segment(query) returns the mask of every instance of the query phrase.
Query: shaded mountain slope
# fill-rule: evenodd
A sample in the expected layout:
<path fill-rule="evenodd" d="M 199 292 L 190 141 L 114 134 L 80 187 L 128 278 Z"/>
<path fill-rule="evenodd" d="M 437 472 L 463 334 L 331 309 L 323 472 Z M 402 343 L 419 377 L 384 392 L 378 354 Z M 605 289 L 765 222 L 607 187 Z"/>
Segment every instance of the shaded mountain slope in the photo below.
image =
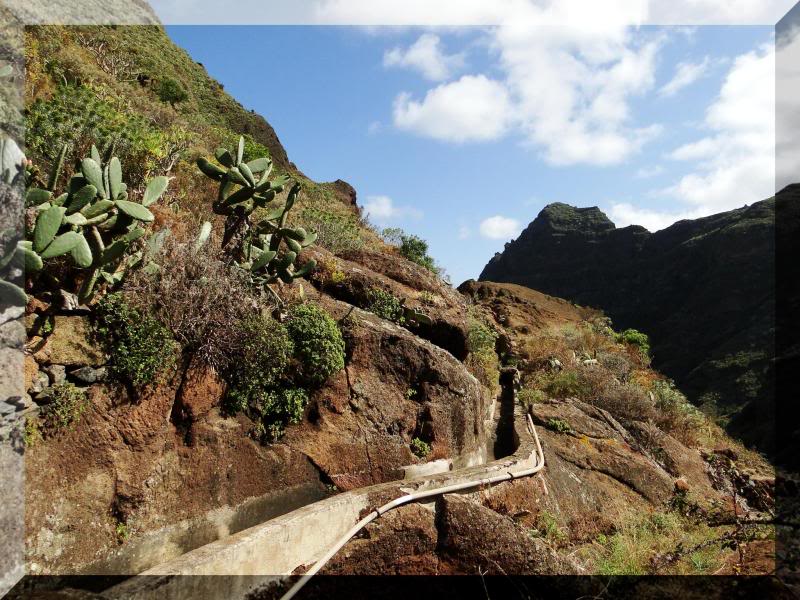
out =
<path fill-rule="evenodd" d="M 481 280 L 516 283 L 606 311 L 619 329 L 632 327 L 646 332 L 652 340 L 653 366 L 674 378 L 694 402 L 730 418 L 729 430 L 767 451 L 774 451 L 773 396 L 773 345 L 775 326 L 774 292 L 775 206 L 796 204 L 800 186 L 790 186 L 773 198 L 735 210 L 695 220 L 684 220 L 654 234 L 639 226 L 617 228 L 597 207 L 577 209 L 565 204 L 551 204 L 512 242 L 487 264 L 480 276 Z"/>

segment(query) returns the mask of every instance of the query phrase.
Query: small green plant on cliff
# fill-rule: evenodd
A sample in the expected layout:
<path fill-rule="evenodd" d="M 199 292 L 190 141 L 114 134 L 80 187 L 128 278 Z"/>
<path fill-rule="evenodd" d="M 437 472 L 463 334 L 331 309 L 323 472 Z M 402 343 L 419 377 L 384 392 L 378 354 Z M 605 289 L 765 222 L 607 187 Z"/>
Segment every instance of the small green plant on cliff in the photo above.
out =
<path fill-rule="evenodd" d="M 437 296 L 429 291 L 424 291 L 420 293 L 418 298 L 421 303 L 427 306 L 431 307 L 436 306 L 437 302 Z"/>
<path fill-rule="evenodd" d="M 542 511 L 537 515 L 536 522 L 536 527 L 530 531 L 532 537 L 544 538 L 556 543 L 565 541 L 567 537 L 566 533 L 559 527 L 558 522 L 555 516 L 547 511 Z"/>
<path fill-rule="evenodd" d="M 410 446 L 413 454 L 422 459 L 425 459 L 431 452 L 431 447 L 429 444 L 418 437 L 414 437 L 411 442 Z"/>
<path fill-rule="evenodd" d="M 536 404 L 543 402 L 547 399 L 547 394 L 541 390 L 529 387 L 524 387 L 517 393 L 518 400 L 522 406 L 528 408 Z"/>
<path fill-rule="evenodd" d="M 471 315 L 468 324 L 468 333 L 467 342 L 469 351 L 475 353 L 494 352 L 498 334 L 483 321 L 474 315 Z"/>
<path fill-rule="evenodd" d="M 500 388 L 499 382 L 500 366 L 499 359 L 495 349 L 498 334 L 474 311 L 470 311 L 468 318 L 467 346 L 469 353 L 466 362 L 466 366 L 482 385 L 488 389 L 491 396 L 498 395 Z"/>
<path fill-rule="evenodd" d="M 271 395 L 279 385 L 293 354 L 294 347 L 285 326 L 266 315 L 252 315 L 239 322 L 232 333 L 239 342 L 235 355 L 231 357 L 226 378 L 231 385 L 227 398 L 228 408 L 234 412 L 246 411 L 250 408 L 256 410 L 263 416 L 270 416 L 265 409 L 273 406 L 274 400 Z"/>
<path fill-rule="evenodd" d="M 25 425 L 23 433 L 23 441 L 26 448 L 31 448 L 41 441 L 43 436 L 40 429 L 39 420 L 35 417 L 27 417 L 25 421 Z"/>
<path fill-rule="evenodd" d="M 178 347 L 170 331 L 151 315 L 132 307 L 122 293 L 114 293 L 106 296 L 99 302 L 95 313 L 97 334 L 105 343 L 111 357 L 111 365 L 114 373 L 136 387 L 156 382 L 162 374 L 166 373 L 174 367 L 178 353 Z"/>
<path fill-rule="evenodd" d="M 343 369 L 345 365 L 345 344 L 340 330 L 335 320 L 324 310 L 312 304 L 300 304 L 292 309 L 286 326 L 294 345 L 294 353 L 301 363 L 301 377 L 313 386 L 321 385 L 333 374 Z"/>
<path fill-rule="evenodd" d="M 400 324 L 404 324 L 404 312 L 402 304 L 400 300 L 390 292 L 377 288 L 373 288 L 368 291 L 367 298 L 368 305 L 367 309 L 371 312 L 384 319 Z"/>
<path fill-rule="evenodd" d="M 130 530 L 125 522 L 118 522 L 115 527 L 115 532 L 117 537 L 117 541 L 121 544 L 128 540 L 130 536 Z"/>
<path fill-rule="evenodd" d="M 429 246 L 427 241 L 413 234 L 408 234 L 399 228 L 387 228 L 382 231 L 382 237 L 389 243 L 396 246 L 403 257 L 421 266 L 438 275 L 442 272 L 436 264 L 434 260 L 428 253 Z"/>
<path fill-rule="evenodd" d="M 547 428 L 558 433 L 571 433 L 572 429 L 569 423 L 562 419 L 556 418 L 550 418 L 546 423 Z"/>
<path fill-rule="evenodd" d="M 637 347 L 645 360 L 649 360 L 650 346 L 649 337 L 645 334 L 635 329 L 627 329 L 615 335 L 617 342 Z"/>
<path fill-rule="evenodd" d="M 67 428 L 71 428 L 80 418 L 88 404 L 86 393 L 69 382 L 52 386 L 49 391 L 50 401 L 40 414 L 42 421 L 42 428 L 46 434 L 50 435 Z"/>
<path fill-rule="evenodd" d="M 258 396 L 258 403 L 254 408 L 254 415 L 260 418 L 260 437 L 270 442 L 275 442 L 281 437 L 287 424 L 300 422 L 305 408 L 308 402 L 308 393 L 304 388 L 289 388 L 280 388 L 271 390 Z"/>

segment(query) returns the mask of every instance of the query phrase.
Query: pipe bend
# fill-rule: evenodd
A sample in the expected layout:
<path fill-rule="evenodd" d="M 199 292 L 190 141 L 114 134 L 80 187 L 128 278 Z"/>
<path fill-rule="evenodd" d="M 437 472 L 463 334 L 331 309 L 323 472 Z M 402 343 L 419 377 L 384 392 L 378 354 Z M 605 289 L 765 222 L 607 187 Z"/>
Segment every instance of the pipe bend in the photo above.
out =
<path fill-rule="evenodd" d="M 545 465 L 545 457 L 531 417 L 528 412 L 526 416 L 527 428 L 534 441 L 534 466 L 519 470 L 516 474 L 510 470 L 498 475 L 487 477 L 477 480 L 470 480 L 456 484 L 447 485 L 437 488 L 410 493 L 395 499 L 372 511 L 352 528 L 321 558 L 282 596 L 280 600 L 291 600 L 320 569 L 353 537 L 368 524 L 390 510 L 419 499 L 456 492 L 474 487 L 522 478 L 532 475 L 540 471 Z M 514 466 L 512 462 L 509 467 Z"/>

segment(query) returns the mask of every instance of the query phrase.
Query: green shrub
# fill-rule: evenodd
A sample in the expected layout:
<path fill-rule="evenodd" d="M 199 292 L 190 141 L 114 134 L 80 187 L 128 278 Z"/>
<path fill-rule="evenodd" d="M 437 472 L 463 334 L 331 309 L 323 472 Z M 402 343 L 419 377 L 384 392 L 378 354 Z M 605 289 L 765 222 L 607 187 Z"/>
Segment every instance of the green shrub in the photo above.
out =
<path fill-rule="evenodd" d="M 26 134 L 27 156 L 47 171 L 57 152 L 65 143 L 71 148 L 64 163 L 69 166 L 87 154 L 92 143 L 102 150 L 115 143 L 115 153 L 126 167 L 127 182 L 131 190 L 141 185 L 146 177 L 163 168 L 164 164 L 169 162 L 171 153 L 189 133 L 179 127 L 161 128 L 132 110 L 121 100 L 112 96 L 100 96 L 93 89 L 62 84 L 51 98 L 46 100 L 38 99 L 29 105 L 26 117 Z"/>
<path fill-rule="evenodd" d="M 537 538 L 545 538 L 555 543 L 564 542 L 567 538 L 567 534 L 559 527 L 558 522 L 555 516 L 547 511 L 543 511 L 537 515 L 536 522 L 536 527 L 531 530 L 531 536 Z"/>
<path fill-rule="evenodd" d="M 616 341 L 619 343 L 623 343 L 637 347 L 642 355 L 645 359 L 649 358 L 650 348 L 649 339 L 647 335 L 635 329 L 626 329 L 616 335 Z"/>
<path fill-rule="evenodd" d="M 547 394 L 541 390 L 527 387 L 525 387 L 518 392 L 518 400 L 522 406 L 527 408 L 535 404 L 543 402 L 547 399 Z"/>
<path fill-rule="evenodd" d="M 70 383 L 56 384 L 49 389 L 50 401 L 45 407 L 40 414 L 42 421 L 42 428 L 46 434 L 53 434 L 66 428 L 71 428 L 80 418 L 88 404 L 85 392 Z M 32 434 L 32 439 L 36 434 Z"/>
<path fill-rule="evenodd" d="M 146 385 L 157 380 L 159 375 L 170 369 L 175 365 L 178 349 L 171 332 L 151 315 L 132 307 L 120 292 L 105 296 L 98 304 L 96 314 L 96 331 L 105 342 L 111 357 L 112 370 L 118 376 L 127 380 L 134 386 Z"/>
<path fill-rule="evenodd" d="M 661 429 L 670 433 L 685 443 L 690 443 L 706 421 L 702 412 L 688 401 L 686 397 L 677 389 L 671 381 L 658 380 L 653 383 L 652 392 L 655 403 L 656 412 L 654 420 Z"/>
<path fill-rule="evenodd" d="M 493 354 L 495 351 L 495 346 L 498 335 L 494 330 L 485 323 L 472 315 L 468 322 L 468 330 L 467 343 L 469 352 L 478 353 L 491 351 Z"/>
<path fill-rule="evenodd" d="M 410 446 L 413 454 L 422 459 L 425 459 L 431 452 L 431 447 L 428 443 L 417 437 L 414 437 L 411 442 Z"/>
<path fill-rule="evenodd" d="M 552 397 L 557 398 L 562 398 L 571 397 L 584 398 L 592 392 L 590 385 L 580 377 L 576 371 L 570 370 L 565 370 L 555 373 L 545 387 L 545 391 Z"/>
<path fill-rule="evenodd" d="M 269 441 L 273 442 L 282 436 L 287 424 L 299 422 L 303 415 L 304 410 L 308 402 L 308 393 L 304 388 L 277 388 L 259 396 L 259 402 L 254 408 L 254 416 L 260 420 L 259 435 Z"/>
<path fill-rule="evenodd" d="M 253 315 L 245 318 L 237 324 L 233 333 L 238 343 L 225 374 L 230 386 L 227 399 L 229 409 L 235 412 L 251 409 L 262 416 L 268 416 L 264 409 L 274 406 L 271 395 L 280 384 L 293 353 L 294 347 L 285 327 L 270 317 L 263 315 Z"/>
<path fill-rule="evenodd" d="M 23 434 L 23 441 L 26 448 L 30 448 L 35 446 L 42 439 L 42 435 L 38 420 L 34 417 L 27 417 L 25 420 L 25 424 Z"/>
<path fill-rule="evenodd" d="M 121 544 L 128 540 L 130 536 L 130 531 L 128 525 L 124 522 L 118 522 L 115 527 L 115 531 L 117 538 L 118 542 Z"/>
<path fill-rule="evenodd" d="M 373 288 L 368 291 L 367 298 L 368 303 L 367 310 L 384 319 L 401 324 L 404 322 L 404 313 L 401 301 L 390 292 L 377 288 Z"/>
<path fill-rule="evenodd" d="M 302 364 L 301 371 L 302 378 L 312 385 L 321 385 L 333 374 L 343 369 L 345 365 L 345 346 L 341 332 L 335 320 L 324 310 L 312 304 L 301 304 L 292 309 L 287 325 L 288 332 L 293 342 L 295 355 Z"/>
<path fill-rule="evenodd" d="M 467 368 L 478 380 L 481 384 L 487 388 L 492 396 L 498 395 L 500 389 L 499 382 L 500 366 L 499 359 L 495 350 L 495 346 L 498 334 L 475 314 L 470 314 L 468 320 L 467 344 L 469 352 L 466 362 Z"/>
<path fill-rule="evenodd" d="M 547 428 L 560 433 L 568 433 L 572 432 L 572 429 L 568 422 L 561 419 L 555 418 L 550 418 L 546 424 Z"/>
<path fill-rule="evenodd" d="M 252 136 L 245 133 L 242 137 L 244 137 L 245 142 L 243 154 L 243 161 L 248 162 L 263 157 L 270 157 L 271 154 L 269 148 L 254 140 Z M 225 147 L 234 147 L 238 142 L 238 136 L 234 139 L 231 139 L 229 144 L 225 144 Z"/>
<path fill-rule="evenodd" d="M 188 94 L 181 84 L 177 80 L 167 77 L 157 82 L 153 88 L 160 100 L 168 103 L 174 107 L 176 103 L 182 102 L 188 99 Z"/>
<path fill-rule="evenodd" d="M 415 235 L 405 233 L 402 229 L 396 228 L 388 228 L 383 230 L 382 237 L 389 243 L 397 246 L 401 255 L 407 259 L 427 269 L 436 274 L 440 274 L 440 269 L 436 264 L 433 258 L 428 255 L 429 246 L 427 241 Z"/>

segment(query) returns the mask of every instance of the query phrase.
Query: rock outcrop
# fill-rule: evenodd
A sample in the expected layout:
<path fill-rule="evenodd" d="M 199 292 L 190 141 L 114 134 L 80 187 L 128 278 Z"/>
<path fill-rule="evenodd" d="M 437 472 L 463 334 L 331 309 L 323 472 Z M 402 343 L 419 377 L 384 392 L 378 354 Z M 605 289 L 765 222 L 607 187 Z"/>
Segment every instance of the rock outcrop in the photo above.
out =
<path fill-rule="evenodd" d="M 575 208 L 562 203 L 546 206 L 532 223 L 487 264 L 480 276 L 480 280 L 515 283 L 602 310 L 611 317 L 617 329 L 636 328 L 650 335 L 654 367 L 672 377 L 694 402 L 715 402 L 722 414 L 733 414 L 729 431 L 768 452 L 774 451 L 773 368 L 773 339 L 775 328 L 774 289 L 775 207 L 790 215 L 789 205 L 798 203 L 799 186 L 790 186 L 773 198 L 743 208 L 695 220 L 681 221 L 654 234 L 639 226 L 617 227 L 597 208 Z"/>
<path fill-rule="evenodd" d="M 88 396 L 87 408 L 73 427 L 26 449 L 28 500 L 26 510 L 28 560 L 33 573 L 132 572 L 151 566 L 146 560 L 165 559 L 333 493 L 404 477 L 402 467 L 421 461 L 410 451 L 412 438 L 419 438 L 431 446 L 430 460 L 445 458 L 468 462 L 482 459 L 489 400 L 478 382 L 450 352 L 400 326 L 309 288 L 304 295 L 341 321 L 347 348 L 346 367 L 314 392 L 302 423 L 290 426 L 279 443 L 263 446 L 248 435 L 253 426 L 246 417 L 225 415 L 223 407 L 226 385 L 212 369 L 189 357 L 168 381 L 132 393 L 115 381 L 104 382 L 107 357 L 92 342 L 91 326 L 85 316 L 56 314 L 52 331 L 29 346 L 26 358 L 28 391 L 40 402 L 34 388 L 38 379 L 46 390 L 55 371 L 82 385 Z M 139 541 L 166 527 L 177 531 L 165 535 L 172 542 L 158 551 L 138 551 L 135 542 L 119 547 L 119 524 L 124 524 L 123 532 Z M 386 277 L 344 260 L 349 278 L 373 277 L 375 285 L 401 286 Z M 453 302 L 464 299 L 450 288 L 437 288 Z M 411 297 L 420 291 L 405 284 L 402 289 Z M 58 490 L 57 497 L 36 490 Z"/>

